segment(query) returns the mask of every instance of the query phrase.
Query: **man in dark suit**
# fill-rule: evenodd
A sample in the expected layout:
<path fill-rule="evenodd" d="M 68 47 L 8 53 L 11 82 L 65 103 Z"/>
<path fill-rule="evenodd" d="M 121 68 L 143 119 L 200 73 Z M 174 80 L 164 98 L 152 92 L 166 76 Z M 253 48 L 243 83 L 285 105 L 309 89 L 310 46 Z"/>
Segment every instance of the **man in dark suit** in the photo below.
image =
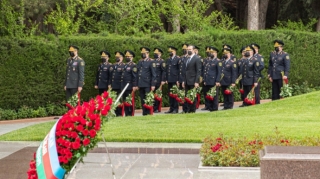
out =
<path fill-rule="evenodd" d="M 188 90 L 199 87 L 201 72 L 202 65 L 201 64 L 201 60 L 198 55 L 196 55 L 194 51 L 195 47 L 194 45 L 188 45 L 187 49 L 188 53 L 188 58 L 186 62 L 186 68 L 185 79 L 182 85 L 185 89 L 185 90 L 186 96 L 188 91 Z M 186 113 L 189 112 L 195 112 L 196 110 L 196 106 L 197 98 L 195 98 L 195 100 L 193 104 L 188 106 Z"/>

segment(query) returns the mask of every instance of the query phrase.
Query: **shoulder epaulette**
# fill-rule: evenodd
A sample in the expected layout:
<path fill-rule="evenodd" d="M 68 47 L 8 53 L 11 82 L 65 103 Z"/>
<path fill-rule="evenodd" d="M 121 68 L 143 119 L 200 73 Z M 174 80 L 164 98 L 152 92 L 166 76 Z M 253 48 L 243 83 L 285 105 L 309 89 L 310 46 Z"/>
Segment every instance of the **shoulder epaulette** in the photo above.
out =
<path fill-rule="evenodd" d="M 82 58 L 78 56 L 79 61 L 80 60 L 84 60 Z"/>
<path fill-rule="evenodd" d="M 154 59 L 150 58 L 149 59 L 150 61 L 154 61 Z"/>

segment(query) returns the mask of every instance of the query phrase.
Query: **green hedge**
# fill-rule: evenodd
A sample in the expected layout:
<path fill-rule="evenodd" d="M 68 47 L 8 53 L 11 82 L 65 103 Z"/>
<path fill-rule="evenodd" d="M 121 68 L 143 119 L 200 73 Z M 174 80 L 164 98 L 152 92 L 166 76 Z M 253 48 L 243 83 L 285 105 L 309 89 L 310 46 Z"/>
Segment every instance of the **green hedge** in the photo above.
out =
<path fill-rule="evenodd" d="M 318 70 L 320 66 L 320 33 L 313 33 L 290 31 L 279 31 L 269 30 L 267 31 L 211 31 L 200 33 L 174 34 L 154 34 L 141 37 L 106 35 L 91 35 L 60 37 L 56 37 L 51 35 L 42 37 L 36 37 L 21 39 L 16 39 L 1 37 L 0 46 L 1 57 L 0 64 L 0 91 L 1 97 L 0 104 L 0 108 L 7 109 L 17 109 L 24 105 L 35 108 L 41 106 L 45 106 L 47 102 L 61 104 L 65 99 L 65 94 L 63 90 L 65 71 L 66 66 L 65 61 L 68 57 L 68 47 L 71 43 L 80 47 L 79 55 L 86 61 L 85 74 L 85 84 L 82 95 L 82 100 L 87 100 L 91 97 L 97 95 L 98 91 L 93 88 L 94 86 L 95 75 L 100 58 L 99 50 L 106 49 L 113 55 L 115 51 L 130 49 L 137 53 L 134 61 L 138 61 L 140 56 L 139 49 L 142 46 L 147 46 L 151 48 L 159 47 L 166 51 L 168 44 L 179 48 L 179 54 L 181 54 L 181 44 L 184 43 L 194 44 L 201 47 L 200 55 L 204 57 L 204 49 L 206 45 L 212 45 L 221 49 L 223 43 L 229 43 L 234 49 L 235 54 L 238 58 L 241 46 L 254 42 L 258 43 L 261 47 L 260 53 L 264 56 L 267 65 L 269 54 L 273 49 L 273 45 L 272 41 L 275 39 L 282 39 L 285 44 L 285 51 L 289 53 L 291 58 L 290 84 L 301 84 L 306 80 L 310 86 L 320 86 L 320 82 L 318 79 Z M 271 85 L 266 79 L 262 79 L 262 98 L 270 98 Z M 167 99 L 164 99 L 164 105 L 168 104 Z M 169 54 L 165 53 L 163 57 L 167 58 Z M 267 70 L 263 70 L 265 76 Z M 115 61 L 114 56 L 111 61 Z"/>

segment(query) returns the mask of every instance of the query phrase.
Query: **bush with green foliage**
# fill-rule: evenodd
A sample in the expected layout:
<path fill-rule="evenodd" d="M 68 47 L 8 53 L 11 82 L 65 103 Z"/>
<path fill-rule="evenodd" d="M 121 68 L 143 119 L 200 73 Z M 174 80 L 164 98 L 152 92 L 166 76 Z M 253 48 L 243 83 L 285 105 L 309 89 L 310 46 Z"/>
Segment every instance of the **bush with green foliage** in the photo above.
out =
<path fill-rule="evenodd" d="M 59 115 L 59 116 L 64 114 L 67 112 L 67 108 L 63 105 L 58 105 L 50 103 L 47 103 L 47 105 L 43 107 L 39 106 L 38 108 L 34 109 L 25 105 L 21 106 L 18 110 L 5 109 L 1 109 L 0 107 L 0 121 L 3 120 L 9 120 L 20 119 L 31 118 L 42 117 Z"/>
<path fill-rule="evenodd" d="M 66 67 L 66 60 L 68 57 L 68 47 L 71 43 L 80 47 L 79 56 L 83 58 L 86 63 L 85 70 L 85 84 L 81 96 L 82 100 L 87 101 L 99 93 L 94 87 L 95 77 L 100 61 L 100 51 L 106 49 L 112 54 L 110 62 L 115 63 L 114 52 L 118 50 L 123 51 L 128 49 L 133 51 L 137 54 L 135 60 L 136 64 L 140 58 L 140 46 L 147 46 L 151 48 L 158 47 L 164 50 L 163 58 L 166 60 L 168 57 L 167 48 L 169 44 L 178 48 L 178 55 L 182 53 L 181 45 L 184 43 L 194 44 L 200 47 L 200 55 L 204 58 L 205 46 L 211 45 L 221 49 L 224 43 L 230 44 L 234 49 L 234 54 L 238 57 L 240 57 L 239 51 L 242 46 L 253 42 L 258 43 L 261 47 L 260 52 L 264 57 L 266 67 L 262 74 L 266 77 L 267 75 L 268 60 L 270 52 L 274 50 L 273 43 L 273 39 L 281 39 L 285 42 L 284 50 L 290 54 L 291 62 L 291 68 L 289 76 L 290 84 L 295 84 L 302 85 L 304 81 L 308 81 L 308 86 L 313 88 L 320 85 L 318 78 L 318 70 L 320 67 L 320 50 L 320 33 L 314 33 L 291 31 L 276 31 L 272 30 L 264 31 L 222 31 L 206 29 L 203 33 L 196 33 L 176 34 L 172 35 L 164 33 L 156 33 L 151 35 L 137 36 L 100 35 L 72 36 L 63 36 L 57 37 L 50 35 L 42 37 L 18 38 L 13 38 L 1 37 L 0 44 L 1 55 L 0 66 L 0 89 L 1 93 L 0 108 L 17 110 L 24 105 L 36 110 L 40 106 L 45 106 L 49 101 L 54 104 L 65 104 L 65 91 L 63 90 Z M 261 81 L 261 97 L 264 99 L 270 97 L 271 83 L 264 77 Z M 166 107 L 168 103 L 167 92 L 167 84 L 163 88 L 163 102 Z M 136 108 L 140 108 L 139 94 L 137 91 L 136 96 Z M 235 100 L 239 100 L 241 95 L 237 94 Z"/>
<path fill-rule="evenodd" d="M 310 137 L 306 137 L 300 140 L 286 137 L 279 135 L 278 130 L 276 134 L 265 137 L 261 137 L 258 135 L 251 139 L 247 138 L 241 138 L 237 139 L 225 137 L 222 134 L 218 137 L 212 137 L 212 136 L 205 138 L 201 147 L 200 152 L 201 159 L 203 166 L 220 166 L 243 167 L 256 167 L 260 166 L 259 151 L 263 149 L 266 146 L 319 146 L 320 142 L 319 138 Z"/>

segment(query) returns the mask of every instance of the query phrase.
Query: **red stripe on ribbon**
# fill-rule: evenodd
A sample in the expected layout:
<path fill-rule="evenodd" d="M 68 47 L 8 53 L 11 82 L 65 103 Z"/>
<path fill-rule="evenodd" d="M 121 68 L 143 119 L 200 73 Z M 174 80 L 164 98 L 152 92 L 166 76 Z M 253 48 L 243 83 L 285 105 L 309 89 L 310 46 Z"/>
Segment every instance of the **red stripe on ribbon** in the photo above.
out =
<path fill-rule="evenodd" d="M 43 147 L 42 151 L 43 149 L 43 163 L 46 179 L 59 179 L 53 174 L 51 165 L 50 161 L 49 152 L 49 142 L 48 140 L 49 136 L 48 134 L 44 141 Z M 45 151 L 46 149 L 46 153 Z"/>

